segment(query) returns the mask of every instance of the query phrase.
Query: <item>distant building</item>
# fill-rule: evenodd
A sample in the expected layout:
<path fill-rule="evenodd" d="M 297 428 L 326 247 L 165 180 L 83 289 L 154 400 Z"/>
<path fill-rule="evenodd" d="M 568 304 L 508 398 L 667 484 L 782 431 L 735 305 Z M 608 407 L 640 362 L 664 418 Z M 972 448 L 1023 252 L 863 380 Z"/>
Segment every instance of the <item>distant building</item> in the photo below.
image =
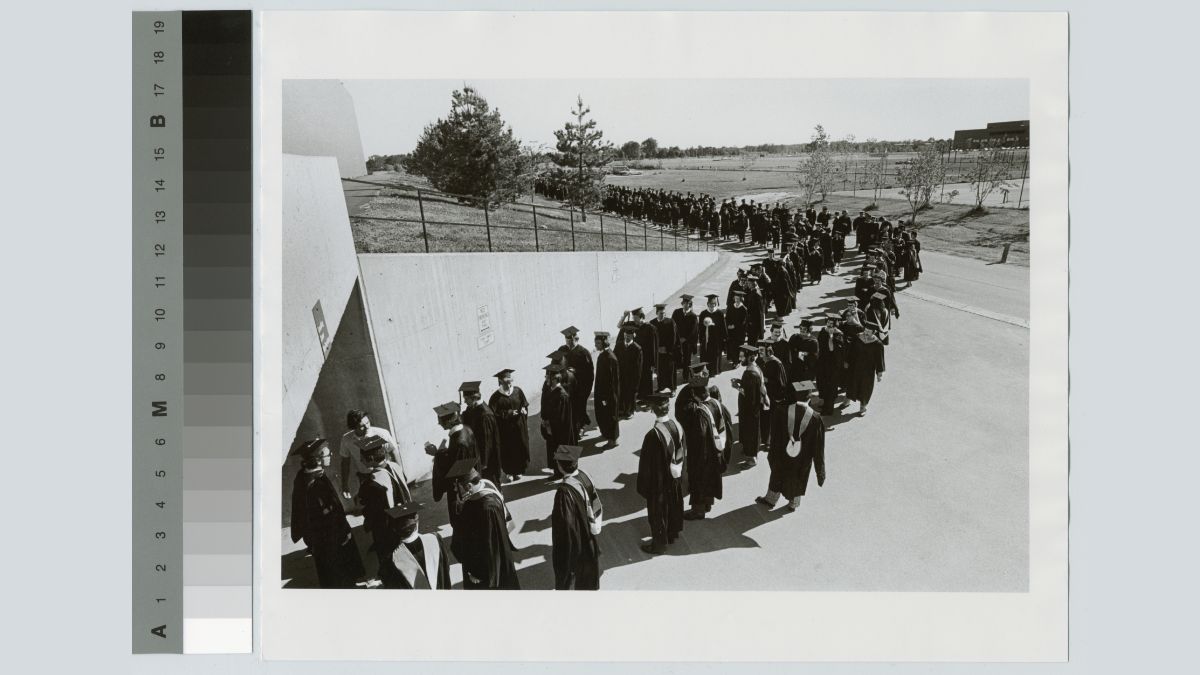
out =
<path fill-rule="evenodd" d="M 985 129 L 955 130 L 953 149 L 958 150 L 965 150 L 989 147 L 1029 147 L 1029 121 L 1025 120 L 988 123 Z"/>

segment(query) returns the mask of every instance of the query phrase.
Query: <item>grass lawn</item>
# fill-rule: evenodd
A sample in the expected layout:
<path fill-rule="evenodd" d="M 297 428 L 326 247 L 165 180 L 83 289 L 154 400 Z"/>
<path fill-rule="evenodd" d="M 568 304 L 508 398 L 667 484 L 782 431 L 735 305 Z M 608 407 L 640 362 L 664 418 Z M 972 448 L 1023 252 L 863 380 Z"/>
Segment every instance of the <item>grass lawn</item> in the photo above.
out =
<path fill-rule="evenodd" d="M 704 249 L 695 240 L 675 239 L 655 228 L 589 213 L 586 224 L 574 213 L 574 245 L 571 236 L 572 220 L 570 212 L 555 208 L 559 205 L 537 197 L 518 205 L 507 205 L 489 213 L 492 251 L 679 250 Z M 924 249 L 989 261 L 998 260 L 1005 243 L 1011 244 L 1009 262 L 1028 266 L 1029 209 L 994 208 L 982 215 L 970 214 L 970 204 L 935 204 L 918 215 L 917 226 Z M 352 227 L 358 252 L 424 252 L 419 204 L 413 191 L 388 191 L 375 197 L 371 187 L 347 182 Z M 781 201 L 794 208 L 798 203 L 795 180 L 785 173 L 665 169 L 644 171 L 641 175 L 607 177 L 610 184 L 711 194 L 718 199 L 756 195 L 769 202 Z M 483 211 L 445 197 L 423 195 L 423 202 L 430 252 L 489 251 Z M 870 194 L 859 191 L 859 195 L 834 193 L 823 203 L 832 211 L 848 210 L 852 215 L 871 204 Z M 907 201 L 882 197 L 872 213 L 893 220 L 909 217 Z M 423 180 L 397 173 L 377 173 L 363 180 L 426 186 Z M 537 240 L 530 229 L 534 223 L 530 201 L 537 206 Z M 362 219 L 353 216 L 399 218 L 409 222 Z"/>

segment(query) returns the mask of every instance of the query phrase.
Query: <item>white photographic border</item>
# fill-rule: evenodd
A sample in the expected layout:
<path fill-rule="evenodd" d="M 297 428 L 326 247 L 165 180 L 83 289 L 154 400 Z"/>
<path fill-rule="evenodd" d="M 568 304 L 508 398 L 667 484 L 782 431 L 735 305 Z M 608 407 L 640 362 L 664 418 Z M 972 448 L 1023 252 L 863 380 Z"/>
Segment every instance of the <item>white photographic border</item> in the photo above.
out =
<path fill-rule="evenodd" d="M 269 659 L 393 659 L 574 661 L 1061 661 L 1067 656 L 1067 343 L 1068 159 L 1067 18 L 1065 13 L 512 12 L 265 12 L 258 14 L 258 236 L 256 240 L 256 487 L 258 632 L 263 656 Z M 1029 592 L 1023 593 L 612 591 L 579 594 L 538 591 L 503 593 L 379 592 L 281 589 L 279 448 L 290 439 L 281 438 L 281 81 L 303 79 L 737 78 L 1017 78 L 1029 81 L 1031 138 L 1030 287 L 1029 408 Z M 858 35 L 853 50 L 845 47 L 847 35 Z M 568 48 L 571 58 L 546 58 Z"/>

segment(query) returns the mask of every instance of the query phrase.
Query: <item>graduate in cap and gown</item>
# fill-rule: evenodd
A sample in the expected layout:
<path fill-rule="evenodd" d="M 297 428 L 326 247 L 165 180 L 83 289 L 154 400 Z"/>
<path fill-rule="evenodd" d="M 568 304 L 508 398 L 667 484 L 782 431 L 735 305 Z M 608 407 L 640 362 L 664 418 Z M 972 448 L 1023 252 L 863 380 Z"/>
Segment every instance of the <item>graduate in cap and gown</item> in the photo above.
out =
<path fill-rule="evenodd" d="M 794 512 L 805 494 L 810 474 L 815 466 L 818 486 L 823 486 L 826 477 L 824 452 L 825 426 L 821 416 L 808 405 L 807 401 L 815 386 L 811 381 L 794 383 L 795 401 L 784 406 L 786 413 L 777 417 L 779 425 L 772 431 L 772 440 L 768 456 L 770 471 L 768 490 L 766 496 L 755 498 L 758 503 L 773 509 L 781 496 L 787 500 L 786 510 Z"/>
<path fill-rule="evenodd" d="M 633 322 L 625 322 L 622 327 L 620 340 L 614 350 L 614 354 L 618 361 L 618 373 L 620 384 L 618 392 L 618 417 L 623 419 L 632 416 L 636 406 L 638 384 L 640 380 L 644 355 L 640 346 L 636 340 L 637 323 Z"/>
<path fill-rule="evenodd" d="M 657 366 L 656 361 L 659 343 L 657 330 L 645 321 L 645 315 L 641 307 L 631 310 L 629 316 L 636 325 L 635 334 L 637 342 L 641 349 L 642 356 L 640 373 L 637 382 L 637 399 L 641 400 L 655 391 L 654 382 L 654 371 Z"/>
<path fill-rule="evenodd" d="M 774 426 L 770 422 L 781 411 L 776 411 L 776 407 L 785 405 L 791 401 L 792 397 L 785 366 L 782 362 L 774 353 L 777 346 L 773 338 L 767 337 L 759 342 L 759 346 L 763 348 L 763 357 L 761 365 L 765 387 L 769 401 L 769 414 L 763 417 L 761 441 L 764 445 L 769 445 Z"/>
<path fill-rule="evenodd" d="M 686 455 L 686 449 L 683 431 L 679 423 L 669 417 L 670 399 L 666 394 L 657 394 L 650 398 L 651 409 L 655 416 L 655 421 L 651 429 L 644 435 L 639 455 L 638 471 L 636 483 L 638 494 L 646 500 L 651 537 L 651 541 L 642 545 L 642 550 L 653 555 L 663 553 L 667 545 L 674 542 L 683 528 L 683 477 Z"/>
<path fill-rule="evenodd" d="M 891 327 L 891 320 L 892 314 L 886 305 L 887 295 L 882 292 L 877 292 L 869 297 L 869 304 L 864 314 L 863 327 L 874 332 L 882 344 L 886 346 L 889 344 L 889 338 Z"/>
<path fill-rule="evenodd" d="M 764 415 L 769 413 L 769 401 L 762 374 L 757 362 L 759 351 L 757 347 L 745 345 L 741 348 L 739 359 L 744 368 L 739 378 L 734 380 L 734 386 L 738 391 L 738 419 L 742 453 L 750 465 L 756 464 L 761 442 L 761 433 Z"/>
<path fill-rule="evenodd" d="M 731 293 L 731 300 L 725 312 L 726 326 L 726 354 L 730 364 L 739 362 L 740 347 L 746 343 L 748 311 L 744 303 L 745 292 L 739 289 Z"/>
<path fill-rule="evenodd" d="M 495 373 L 499 386 L 489 399 L 489 406 L 496 418 L 499 433 L 500 461 L 502 470 L 510 480 L 515 480 L 527 471 L 530 458 L 528 427 L 528 415 L 529 403 L 523 391 L 513 383 L 512 370 L 507 368 Z"/>
<path fill-rule="evenodd" d="M 763 294 L 759 284 L 759 276 L 752 270 L 747 277 L 748 282 L 743 290 L 744 294 L 743 300 L 747 308 L 746 325 L 746 342 L 755 346 L 764 335 L 765 310 Z"/>
<path fill-rule="evenodd" d="M 303 541 L 314 562 L 319 586 L 323 588 L 354 588 L 356 583 L 365 573 L 360 555 L 352 535 L 340 497 L 325 470 L 330 464 L 332 455 L 326 440 L 319 438 L 301 444 L 292 452 L 300 457 L 301 467 L 295 478 L 292 488 L 290 534 L 293 542 Z"/>
<path fill-rule="evenodd" d="M 656 317 L 649 322 L 657 334 L 656 346 L 657 352 L 656 372 L 658 380 L 657 385 L 659 391 L 668 390 L 673 391 L 676 386 L 676 368 L 675 364 L 678 338 L 676 327 L 672 319 L 665 315 L 665 303 L 654 304 Z"/>
<path fill-rule="evenodd" d="M 601 571 L 599 563 L 600 549 L 597 538 L 603 525 L 603 507 L 593 483 L 589 476 L 577 467 L 582 448 L 578 446 L 565 445 L 558 448 L 555 455 L 558 471 L 564 476 L 556 488 L 551 515 L 552 543 L 552 561 L 555 577 L 555 590 L 598 590 Z"/>
<path fill-rule="evenodd" d="M 571 414 L 571 436 L 569 442 L 573 443 L 578 441 L 581 435 L 581 420 L 576 414 L 576 399 L 579 388 L 579 382 L 575 374 L 575 370 L 567 361 L 566 346 L 561 346 L 554 351 L 546 355 L 552 364 L 557 364 L 562 367 L 558 374 L 562 388 L 567 396 Z M 549 385 L 544 381 L 542 392 L 543 398 L 545 398 Z"/>
<path fill-rule="evenodd" d="M 816 379 L 816 368 L 819 346 L 816 336 L 812 332 L 812 320 L 804 319 L 795 327 L 799 330 L 788 339 L 791 360 L 788 370 L 789 381 L 794 382 Z"/>
<path fill-rule="evenodd" d="M 459 390 L 462 395 L 465 407 L 461 414 L 463 423 L 471 429 L 475 441 L 477 455 L 479 459 L 481 474 L 498 485 L 502 483 L 503 474 L 500 457 L 500 442 L 498 421 L 494 413 L 488 405 L 482 401 L 479 381 L 463 382 Z"/>
<path fill-rule="evenodd" d="M 722 475 L 725 467 L 724 456 L 725 430 L 723 426 L 724 420 L 719 404 L 711 399 L 708 387 L 708 376 L 702 373 L 692 375 L 689 388 L 692 399 L 686 403 L 684 418 L 681 422 L 685 438 L 686 454 L 686 467 L 690 509 L 683 516 L 685 520 L 704 519 L 716 500 L 722 498 Z"/>
<path fill-rule="evenodd" d="M 676 327 L 677 341 L 678 346 L 675 364 L 676 368 L 682 369 L 685 375 L 689 372 L 691 363 L 695 354 L 698 337 L 699 318 L 693 310 L 693 296 L 689 294 L 681 294 L 681 307 L 672 313 L 672 320 Z"/>
<path fill-rule="evenodd" d="M 542 392 L 540 431 L 545 442 L 546 454 L 546 466 L 558 476 L 558 472 L 553 460 L 554 453 L 559 445 L 575 443 L 576 437 L 576 429 L 572 416 L 572 408 L 570 398 L 562 383 L 564 366 L 556 361 L 545 367 L 546 377 Z"/>
<path fill-rule="evenodd" d="M 453 525 L 457 512 L 457 497 L 447 473 L 456 462 L 469 459 L 478 469 L 478 456 L 472 431 L 462 423 L 460 414 L 461 410 L 458 402 L 448 402 L 434 408 L 438 423 L 447 432 L 447 436 L 436 446 L 428 441 L 424 446 L 426 454 L 433 457 L 431 484 L 433 500 L 440 501 L 444 495 L 447 499 L 449 521 Z"/>
<path fill-rule="evenodd" d="M 356 499 L 362 507 L 364 529 L 371 533 L 373 542 L 372 546 L 378 556 L 384 556 L 391 546 L 392 538 L 384 512 L 388 509 L 411 501 L 411 494 L 401 467 L 386 457 L 385 442 L 381 439 L 369 442 L 361 451 L 363 463 L 370 470 L 361 481 Z"/>
<path fill-rule="evenodd" d="M 707 308 L 699 314 L 699 327 L 700 359 L 707 363 L 711 373 L 720 373 L 723 354 L 727 340 L 726 329 L 726 319 L 724 311 L 719 308 L 719 295 L 710 293 L 707 297 Z"/>
<path fill-rule="evenodd" d="M 832 312 L 825 315 L 825 325 L 816 335 L 818 349 L 815 373 L 816 381 L 819 387 L 821 404 L 820 411 L 827 416 L 833 413 L 839 392 L 844 383 L 847 373 L 846 349 L 847 337 L 840 328 L 841 315 Z"/>
<path fill-rule="evenodd" d="M 424 507 L 415 501 L 386 510 L 385 515 L 394 536 L 394 545 L 386 555 L 380 558 L 379 577 L 384 588 L 393 589 L 430 590 L 451 588 L 449 556 L 442 538 L 435 532 L 420 534 L 419 529 L 419 513 Z"/>
<path fill-rule="evenodd" d="M 597 353 L 595 362 L 594 405 L 598 429 L 601 435 L 613 446 L 619 438 L 619 414 L 621 384 L 619 360 L 612 350 L 610 332 L 596 332 L 594 340 Z"/>
<path fill-rule="evenodd" d="M 860 406 L 858 413 L 861 416 L 866 414 L 868 404 L 872 396 L 875 383 L 881 381 L 885 368 L 885 347 L 871 329 L 865 329 L 849 344 L 849 375 L 846 384 L 846 394 L 848 399 L 859 402 Z"/>
<path fill-rule="evenodd" d="M 593 361 L 590 351 L 584 346 L 579 343 L 578 329 L 572 325 L 561 331 L 565 341 L 565 364 L 573 370 L 576 381 L 575 386 L 571 393 L 574 420 L 579 428 L 587 427 L 591 422 L 587 412 L 587 402 L 592 390 L 594 378 L 594 370 Z"/>
<path fill-rule="evenodd" d="M 451 548 L 463 571 L 463 589 L 468 590 L 520 590 L 512 552 L 514 548 L 509 535 L 511 520 L 498 487 L 480 476 L 471 460 L 463 460 L 455 463 L 447 473 L 457 497 L 459 511 L 455 522 Z"/>

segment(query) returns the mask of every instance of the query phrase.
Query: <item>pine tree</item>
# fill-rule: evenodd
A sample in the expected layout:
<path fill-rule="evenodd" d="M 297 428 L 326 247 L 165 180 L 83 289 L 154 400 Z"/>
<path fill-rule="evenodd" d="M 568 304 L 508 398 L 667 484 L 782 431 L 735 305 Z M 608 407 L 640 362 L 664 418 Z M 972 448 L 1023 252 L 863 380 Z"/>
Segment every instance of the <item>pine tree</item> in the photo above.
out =
<path fill-rule="evenodd" d="M 462 91 L 453 91 L 449 116 L 427 126 L 413 152 L 401 164 L 408 172 L 425 177 L 438 190 L 462 196 L 475 203 L 499 203 L 511 201 L 527 190 L 531 176 L 531 163 L 509 126 L 504 123 L 498 110 L 491 108 L 487 101 L 471 87 L 464 87 Z"/>
<path fill-rule="evenodd" d="M 555 163 L 565 169 L 569 203 L 580 208 L 583 218 L 586 222 L 586 209 L 599 203 L 605 173 L 603 168 L 609 161 L 614 151 L 613 146 L 603 140 L 603 132 L 598 129 L 596 121 L 588 117 L 591 111 L 584 104 L 580 95 L 571 113 L 573 120 L 566 123 L 563 129 L 555 131 L 557 153 L 552 158 Z"/>

